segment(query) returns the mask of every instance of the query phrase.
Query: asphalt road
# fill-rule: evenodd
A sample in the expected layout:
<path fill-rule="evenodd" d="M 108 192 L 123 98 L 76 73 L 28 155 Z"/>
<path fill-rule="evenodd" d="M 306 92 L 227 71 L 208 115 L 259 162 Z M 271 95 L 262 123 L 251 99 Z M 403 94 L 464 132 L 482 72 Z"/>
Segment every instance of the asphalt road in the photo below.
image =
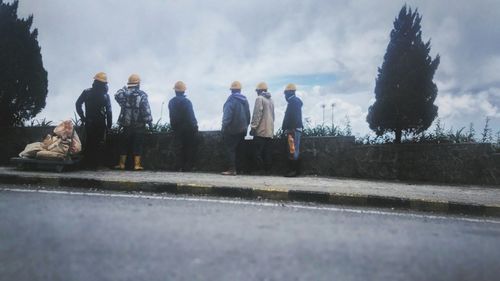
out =
<path fill-rule="evenodd" d="M 0 280 L 278 280 L 500 280 L 500 221 L 414 213 L 384 211 L 373 209 L 338 208 L 334 206 L 277 204 L 270 202 L 246 201 L 196 197 L 164 197 L 115 193 L 49 191 L 33 192 L 20 186 L 0 185 Z"/>

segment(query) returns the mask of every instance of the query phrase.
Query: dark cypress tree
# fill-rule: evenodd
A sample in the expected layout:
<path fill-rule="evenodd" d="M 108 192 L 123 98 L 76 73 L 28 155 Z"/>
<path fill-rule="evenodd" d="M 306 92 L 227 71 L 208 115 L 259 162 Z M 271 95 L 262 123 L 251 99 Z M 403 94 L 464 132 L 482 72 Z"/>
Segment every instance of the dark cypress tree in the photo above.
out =
<path fill-rule="evenodd" d="M 405 5 L 394 22 L 394 28 L 391 32 L 389 42 L 382 67 L 378 69 L 378 76 L 376 80 L 375 93 L 376 101 L 369 109 L 367 120 L 371 129 L 379 136 L 389 132 L 395 132 L 395 142 L 400 144 L 402 132 L 419 133 L 427 130 L 437 116 L 438 107 L 434 103 L 437 96 L 438 90 L 433 78 L 440 61 L 439 54 L 434 60 L 430 56 L 430 40 L 426 43 L 422 42 L 421 27 L 421 17 L 417 10 L 413 11 Z"/>
<path fill-rule="evenodd" d="M 47 94 L 47 73 L 43 66 L 40 48 L 37 39 L 38 32 L 37 29 L 31 30 L 33 20 L 33 16 L 30 16 L 26 19 L 19 19 L 17 15 L 18 1 L 15 1 L 11 4 L 6 3 L 2 0 L 0 0 L 0 127 L 4 127 L 20 125 L 25 121 L 34 117 L 45 107 L 45 102 Z"/>

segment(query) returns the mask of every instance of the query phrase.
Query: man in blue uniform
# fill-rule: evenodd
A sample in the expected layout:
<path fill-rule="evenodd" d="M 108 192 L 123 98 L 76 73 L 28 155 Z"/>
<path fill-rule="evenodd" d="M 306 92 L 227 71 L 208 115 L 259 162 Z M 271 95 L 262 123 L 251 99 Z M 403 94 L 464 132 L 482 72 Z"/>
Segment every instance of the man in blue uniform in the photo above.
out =
<path fill-rule="evenodd" d="M 285 98 L 287 102 L 287 106 L 282 126 L 282 129 L 287 138 L 288 162 L 288 171 L 285 176 L 288 177 L 294 177 L 300 174 L 300 161 L 299 157 L 300 153 L 300 140 L 303 128 L 302 117 L 302 102 L 296 95 L 296 91 L 297 89 L 295 85 L 290 83 L 286 87 L 284 92 Z"/>
<path fill-rule="evenodd" d="M 237 175 L 237 160 L 240 153 L 238 153 L 246 135 L 250 121 L 250 113 L 249 104 L 245 96 L 241 94 L 241 83 L 238 81 L 234 81 L 231 85 L 231 93 L 224 105 L 223 110 L 222 131 L 225 145 L 227 150 L 227 154 L 229 169 L 221 174 L 224 175 Z"/>
<path fill-rule="evenodd" d="M 196 137 L 198 130 L 198 126 L 191 101 L 185 96 L 186 87 L 185 83 L 181 81 L 177 81 L 174 86 L 175 96 L 169 102 L 168 106 L 169 110 L 170 122 L 171 127 L 174 133 L 174 142 L 176 150 L 177 159 L 176 168 L 179 171 L 189 171 L 193 168 L 194 157 L 196 149 Z"/>

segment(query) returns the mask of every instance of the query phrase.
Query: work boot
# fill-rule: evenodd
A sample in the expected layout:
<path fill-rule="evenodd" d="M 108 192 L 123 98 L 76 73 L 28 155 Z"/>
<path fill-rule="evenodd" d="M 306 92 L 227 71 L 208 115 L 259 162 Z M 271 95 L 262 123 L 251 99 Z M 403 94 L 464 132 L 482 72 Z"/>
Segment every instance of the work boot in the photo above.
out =
<path fill-rule="evenodd" d="M 272 165 L 268 164 L 267 163 L 264 167 L 264 175 L 270 175 L 272 171 Z"/>
<path fill-rule="evenodd" d="M 296 177 L 297 175 L 297 161 L 295 160 L 288 160 L 288 171 L 285 175 L 285 177 Z"/>
<path fill-rule="evenodd" d="M 296 176 L 300 176 L 301 174 L 301 161 L 302 163 L 301 159 L 297 159 L 299 160 L 293 161 L 295 162 L 294 165 L 295 165 L 294 168 L 295 168 Z"/>
<path fill-rule="evenodd" d="M 120 163 L 113 168 L 117 169 L 124 170 L 125 168 L 127 156 L 125 155 L 120 155 L 119 162 Z"/>
<path fill-rule="evenodd" d="M 235 170 L 233 169 L 231 169 L 227 171 L 221 173 L 222 175 L 231 176 L 236 176 L 237 174 Z"/>
<path fill-rule="evenodd" d="M 134 169 L 135 171 L 144 170 L 144 169 L 141 164 L 141 156 L 134 156 Z"/>
<path fill-rule="evenodd" d="M 262 169 L 257 169 L 259 170 L 255 170 L 251 173 L 254 175 L 265 175 L 267 174 L 266 171 Z"/>

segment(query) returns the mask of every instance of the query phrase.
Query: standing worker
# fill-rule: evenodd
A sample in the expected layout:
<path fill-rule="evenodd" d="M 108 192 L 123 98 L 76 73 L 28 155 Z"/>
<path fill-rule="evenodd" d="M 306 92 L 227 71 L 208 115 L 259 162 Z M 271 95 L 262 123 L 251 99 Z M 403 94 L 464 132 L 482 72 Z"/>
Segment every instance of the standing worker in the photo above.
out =
<path fill-rule="evenodd" d="M 227 154 L 229 169 L 221 174 L 224 175 L 237 175 L 237 165 L 236 165 L 241 144 L 242 144 L 246 135 L 250 121 L 250 113 L 248 101 L 245 96 L 241 94 L 242 87 L 240 82 L 234 81 L 230 86 L 231 93 L 224 105 L 223 109 L 222 130 L 225 145 L 227 150 Z"/>
<path fill-rule="evenodd" d="M 84 149 L 84 162 L 86 167 L 90 169 L 97 169 L 102 162 L 102 158 L 104 147 L 106 132 L 111 128 L 112 122 L 112 113 L 110 101 L 108 93 L 107 76 L 105 72 L 99 72 L 94 76 L 94 80 L 91 88 L 85 89 L 76 101 L 76 110 L 85 129 L 86 133 L 86 141 Z M 85 104 L 85 115 L 82 109 L 82 104 Z"/>
<path fill-rule="evenodd" d="M 131 150 L 134 160 L 134 170 L 143 170 L 141 163 L 141 156 L 146 124 L 152 129 L 152 119 L 150 107 L 147 94 L 144 91 L 140 90 L 140 77 L 136 74 L 132 74 L 128 80 L 127 86 L 125 86 L 115 94 L 115 99 L 120 106 L 121 110 L 118 121 L 120 128 L 122 139 L 119 163 L 115 168 L 123 170 L 125 167 L 127 156 Z"/>
<path fill-rule="evenodd" d="M 299 158 L 300 148 L 300 140 L 303 126 L 302 119 L 302 107 L 303 103 L 296 95 L 296 86 L 291 83 L 286 86 L 284 93 L 287 102 L 287 106 L 282 126 L 282 129 L 287 138 L 288 164 L 288 171 L 285 177 L 294 177 L 300 174 L 300 162 Z"/>
<path fill-rule="evenodd" d="M 271 95 L 268 91 L 268 87 L 265 82 L 261 82 L 256 86 L 257 97 L 255 102 L 251 125 L 250 135 L 254 136 L 255 156 L 256 165 L 259 173 L 268 174 L 270 173 L 271 165 L 272 161 L 271 156 L 271 147 L 274 130 L 274 122 L 275 118 L 274 109 L 274 104 Z"/>
<path fill-rule="evenodd" d="M 193 164 L 193 158 L 195 151 L 196 141 L 196 137 L 198 130 L 198 126 L 191 101 L 185 96 L 186 86 L 182 81 L 177 81 L 174 86 L 175 96 L 169 102 L 168 106 L 169 110 L 170 122 L 171 127 L 174 133 L 174 141 L 176 149 L 177 158 L 176 169 L 179 171 L 191 171 Z"/>

